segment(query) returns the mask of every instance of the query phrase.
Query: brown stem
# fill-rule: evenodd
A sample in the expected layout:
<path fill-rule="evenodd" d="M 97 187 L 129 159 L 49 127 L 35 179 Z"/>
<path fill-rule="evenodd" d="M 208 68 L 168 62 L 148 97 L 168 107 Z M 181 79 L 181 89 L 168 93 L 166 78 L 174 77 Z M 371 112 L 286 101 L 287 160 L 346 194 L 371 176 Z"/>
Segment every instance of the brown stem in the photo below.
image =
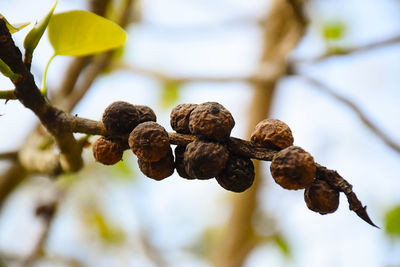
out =
<path fill-rule="evenodd" d="M 349 209 L 353 211 L 362 219 L 371 225 L 375 227 L 380 228 L 374 224 L 367 213 L 365 205 L 364 207 L 352 189 L 353 186 L 349 183 L 334 170 L 330 170 L 323 166 L 316 164 L 317 169 L 316 178 L 319 179 L 324 180 L 337 190 L 344 193 L 348 199 L 349 205 Z"/>
<path fill-rule="evenodd" d="M 33 249 L 29 255 L 25 259 L 22 263 L 20 267 L 27 267 L 32 266 L 38 257 L 43 253 L 44 247 L 49 235 L 50 231 L 57 209 L 59 203 L 59 199 L 42 205 L 40 205 L 37 207 L 35 212 L 38 217 L 42 219 L 43 223 L 43 228 L 41 233 Z"/>

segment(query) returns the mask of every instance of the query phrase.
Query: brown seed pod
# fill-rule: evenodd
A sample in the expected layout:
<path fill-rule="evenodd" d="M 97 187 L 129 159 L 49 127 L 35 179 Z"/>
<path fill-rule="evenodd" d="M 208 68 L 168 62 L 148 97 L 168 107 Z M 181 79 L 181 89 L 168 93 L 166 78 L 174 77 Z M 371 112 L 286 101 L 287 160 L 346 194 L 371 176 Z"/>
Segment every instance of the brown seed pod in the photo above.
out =
<path fill-rule="evenodd" d="M 185 134 L 189 134 L 190 133 L 189 126 L 189 118 L 191 113 L 197 106 L 197 104 L 180 104 L 178 105 L 172 109 L 170 116 L 170 123 L 173 130 L 179 133 Z"/>
<path fill-rule="evenodd" d="M 102 120 L 107 131 L 110 135 L 115 136 L 126 136 L 138 125 L 139 121 L 139 114 L 135 106 L 129 103 L 121 101 L 117 101 L 109 105 L 104 111 Z"/>
<path fill-rule="evenodd" d="M 249 188 L 250 188 L 254 181 L 255 174 L 254 171 L 254 167 L 253 163 L 250 158 L 246 158 L 234 155 L 231 154 L 228 160 L 224 169 L 216 177 L 217 182 L 224 188 L 231 191 L 239 193 L 244 191 Z"/>
<path fill-rule="evenodd" d="M 156 119 L 156 115 L 154 112 L 150 107 L 142 105 L 135 105 L 136 108 L 138 112 L 139 116 L 139 123 L 145 122 L 148 121 L 152 121 L 156 122 L 157 118 Z"/>
<path fill-rule="evenodd" d="M 138 159 L 138 163 L 139 167 L 143 174 L 150 178 L 157 180 L 161 180 L 168 177 L 172 175 L 174 171 L 174 159 L 171 148 L 169 152 L 165 157 L 160 160 L 156 162 L 151 162 L 145 161 L 139 158 Z"/>
<path fill-rule="evenodd" d="M 330 186 L 327 182 L 322 180 L 316 179 L 310 186 L 305 189 L 304 194 L 304 198 L 308 208 L 313 211 L 321 214 L 325 214 L 332 213 L 336 211 L 339 205 L 339 192 Z"/>
<path fill-rule="evenodd" d="M 146 161 L 155 162 L 159 161 L 166 156 L 170 149 L 168 134 L 162 126 L 157 123 L 152 121 L 148 121 L 140 124 L 130 133 L 128 141 L 131 149 L 136 156 L 142 160 Z"/>
<path fill-rule="evenodd" d="M 186 146 L 176 146 L 175 151 L 174 149 L 175 155 L 175 167 L 180 177 L 188 179 L 194 179 L 194 178 L 189 176 L 186 171 L 185 169 L 184 158 L 184 153 L 186 149 Z"/>
<path fill-rule="evenodd" d="M 225 141 L 229 138 L 231 131 L 235 124 L 235 122 L 230 112 L 220 104 L 216 102 L 206 102 L 201 104 L 200 104 L 194 109 L 190 115 L 189 120 L 189 128 L 191 133 L 196 135 L 200 135 L 209 139 L 219 141 Z"/>
<path fill-rule="evenodd" d="M 270 168 L 271 173 L 276 183 L 277 183 L 286 189 L 291 189 L 296 190 L 305 188 L 312 184 L 315 178 L 316 170 L 315 163 L 312 156 L 301 148 L 296 146 L 290 146 L 276 153 L 271 163 Z"/>
<path fill-rule="evenodd" d="M 221 144 L 213 142 L 208 142 L 200 140 L 195 140 L 187 145 L 184 155 L 184 161 L 186 173 L 191 177 L 199 179 L 209 179 L 218 175 L 224 168 L 229 156 L 229 153 L 226 147 Z"/>
<path fill-rule="evenodd" d="M 106 138 L 107 137 L 101 136 L 94 142 L 92 147 L 93 155 L 96 160 L 97 161 L 105 165 L 112 165 L 118 162 L 122 159 L 123 153 L 123 151 L 118 143 Z"/>
<path fill-rule="evenodd" d="M 292 134 L 291 130 L 287 124 L 277 119 L 267 118 L 269 119 L 265 119 L 257 124 L 251 136 L 251 141 L 255 143 L 257 146 L 269 148 L 283 149 L 292 145 L 294 140 Z"/>

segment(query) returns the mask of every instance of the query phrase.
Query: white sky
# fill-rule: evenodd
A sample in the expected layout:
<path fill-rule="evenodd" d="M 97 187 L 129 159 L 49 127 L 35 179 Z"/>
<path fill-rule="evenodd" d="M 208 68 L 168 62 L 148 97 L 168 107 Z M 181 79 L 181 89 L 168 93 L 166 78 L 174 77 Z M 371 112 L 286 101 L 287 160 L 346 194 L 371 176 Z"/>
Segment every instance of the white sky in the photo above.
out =
<path fill-rule="evenodd" d="M 62 211 L 62 220 L 57 220 L 49 242 L 50 250 L 83 260 L 92 256 L 87 264 L 93 266 L 154 266 L 145 258 L 136 238 L 140 224 L 144 223 L 151 231 L 151 238 L 166 255 L 172 266 L 208 266 L 207 263 L 183 253 L 178 249 L 200 235 L 204 228 L 218 225 L 229 217 L 228 199 L 235 196 L 220 189 L 215 181 L 186 181 L 175 176 L 158 183 L 140 176 L 134 182 L 109 179 L 100 173 L 98 178 L 82 177 Z M 130 28 L 126 56 L 127 61 L 136 65 L 178 75 L 207 75 L 215 77 L 227 75 L 247 75 L 256 68 L 260 51 L 260 34 L 253 24 L 222 26 L 213 26 L 222 22 L 262 16 L 268 5 L 265 1 L 221 0 L 217 1 L 143 0 L 145 25 Z M 400 172 L 399 155 L 388 149 L 360 123 L 356 116 L 340 103 L 312 88 L 300 78 L 287 78 L 280 82 L 272 115 L 288 123 L 294 133 L 295 143 L 310 152 L 319 163 L 336 170 L 351 183 L 374 221 L 382 227 L 385 210 L 400 202 L 399 185 Z M 400 243 L 388 241 L 383 231 L 372 228 L 348 210 L 347 202 L 342 194 L 339 210 L 331 215 L 321 216 L 306 209 L 301 192 L 283 190 L 266 175 L 260 201 L 260 209 L 276 217 L 294 252 L 293 260 L 286 260 L 273 245 L 257 247 L 246 263 L 246 267 L 279 266 L 339 267 L 344 266 L 396 266 L 400 264 Z M 399 105 L 400 95 L 399 89 L 400 49 L 398 44 L 365 53 L 331 59 L 303 69 L 333 87 L 359 104 L 368 115 L 393 138 L 400 141 Z M 314 21 L 307 36 L 295 53 L 296 57 L 313 55 L 323 49 L 323 43 L 318 34 L 318 24 L 328 19 L 338 19 L 349 23 L 348 34 L 343 40 L 344 44 L 362 44 L 400 34 L 399 1 L 349 0 L 345 1 L 317 1 L 308 9 Z M 169 129 L 169 110 L 158 108 L 160 84 L 153 79 L 125 72 L 120 72 L 99 79 L 75 112 L 84 117 L 99 119 L 104 108 L 115 99 L 148 105 L 154 108 L 161 124 Z M 30 214 L 35 203 L 32 199 L 42 199 L 50 183 L 42 179 L 36 179 L 24 185 L 12 197 L 0 216 L 0 251 L 14 253 L 28 251 L 41 226 Z M 245 138 L 247 125 L 246 114 L 252 99 L 252 89 L 244 84 L 193 84 L 184 85 L 179 102 L 184 103 L 191 102 L 218 101 L 231 111 L 236 122 L 232 136 Z M 88 197 L 99 198 L 107 215 L 127 231 L 130 242 L 124 249 L 118 251 L 96 245 L 83 226 L 76 221 L 79 216 L 76 207 L 88 201 L 81 192 L 87 192 Z M 15 149 L 37 119 L 17 101 L 11 101 L 6 105 L 0 104 L 0 138 L 8 141 L 0 143 L 0 152 Z M 14 1 L 0 0 L 0 12 L 13 22 L 33 21 L 41 17 L 52 6 L 52 1 Z M 45 38 L 40 44 L 34 59 L 34 72 L 40 74 L 52 52 Z M 48 74 L 49 88 L 58 84 L 67 58 L 55 58 Z M 81 1 L 60 0 L 56 12 L 84 7 Z M 0 78 L 0 89 L 12 89 L 11 85 L 5 78 Z M 20 45 L 28 30 L 15 34 Z M 129 157 L 127 161 L 135 165 L 135 159 Z M 270 166 L 265 164 L 265 174 Z"/>

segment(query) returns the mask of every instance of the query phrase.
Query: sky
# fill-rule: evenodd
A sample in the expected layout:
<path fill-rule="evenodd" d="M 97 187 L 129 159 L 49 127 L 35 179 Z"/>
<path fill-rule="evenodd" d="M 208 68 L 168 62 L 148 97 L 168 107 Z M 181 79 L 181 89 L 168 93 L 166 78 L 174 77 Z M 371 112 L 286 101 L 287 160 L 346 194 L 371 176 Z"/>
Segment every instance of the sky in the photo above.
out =
<path fill-rule="evenodd" d="M 49 252 L 81 260 L 88 266 L 155 266 L 148 258 L 138 235 L 146 230 L 152 242 L 172 266 L 211 266 L 208 262 L 185 251 L 182 247 L 193 247 L 192 241 L 202 236 L 204 229 L 212 229 L 229 219 L 229 200 L 235 195 L 221 189 L 215 181 L 188 181 L 175 176 L 158 183 L 139 175 L 134 156 L 125 155 L 125 161 L 131 164 L 135 178 L 125 179 L 107 169 L 96 170 L 89 151 L 85 151 L 87 166 L 76 178 L 52 230 L 48 245 Z M 178 76 L 203 76 L 216 77 L 249 75 L 256 69 L 261 51 L 261 32 L 253 22 L 267 13 L 269 1 L 209 0 L 148 0 L 142 2 L 142 24 L 129 27 L 125 56 L 129 64 Z M 361 123 L 355 114 L 327 94 L 312 86 L 299 76 L 280 79 L 271 116 L 286 122 L 291 127 L 296 143 L 311 153 L 317 162 L 336 170 L 353 185 L 357 195 L 368 208 L 368 212 L 377 225 L 382 226 L 385 212 L 400 202 L 399 190 L 400 156 L 388 148 Z M 303 192 L 283 190 L 268 175 L 269 163 L 264 163 L 263 185 L 259 199 L 261 212 L 273 215 L 292 248 L 293 258 L 286 259 L 275 245 L 262 245 L 252 252 L 246 262 L 245 267 L 272 266 L 366 266 L 398 266 L 400 262 L 400 243 L 387 237 L 383 231 L 371 227 L 349 211 L 346 199 L 341 195 L 339 210 L 333 214 L 322 216 L 308 210 L 303 200 Z M 356 102 L 371 119 L 392 138 L 400 143 L 399 98 L 400 45 L 396 44 L 344 57 L 334 57 L 318 63 L 301 65 L 299 71 L 323 81 L 337 92 Z M 291 58 L 310 58 L 324 51 L 325 43 L 320 33 L 322 23 L 332 21 L 343 21 L 346 25 L 346 34 L 339 44 L 346 46 L 358 46 L 400 34 L 400 21 L 398 17 L 399 1 L 358 0 L 338 1 L 312 1 L 307 10 L 312 20 L 306 35 Z M 73 112 L 83 117 L 100 120 L 104 108 L 113 101 L 121 100 L 153 107 L 160 123 L 169 130 L 169 110 L 159 106 L 162 85 L 153 78 L 125 71 L 118 72 L 101 77 Z M 40 222 L 31 214 L 35 203 L 51 197 L 53 184 L 45 178 L 37 177 L 24 183 L 10 198 L 0 216 L 0 252 L 27 254 L 41 228 Z M 248 125 L 247 114 L 251 103 L 253 90 L 249 85 L 242 83 L 191 83 L 183 85 L 179 98 L 179 103 L 221 102 L 231 112 L 237 123 L 231 135 L 245 139 Z M 0 143 L 0 151 L 9 151 L 17 148 L 36 121 L 35 117 L 18 102 L 12 101 L 0 105 L 0 138 L 8 141 Z M 99 244 L 94 233 L 79 219 L 98 205 L 112 223 L 125 230 L 128 241 L 121 250 Z M 51 8 L 53 1 L 12 1 L 0 0 L 1 13 L 12 22 L 36 21 Z M 35 54 L 33 70 L 39 85 L 42 71 L 53 52 L 46 38 L 41 41 Z M 53 61 L 48 74 L 48 88 L 57 87 L 69 57 L 59 57 Z M 82 1 L 60 0 L 56 12 L 85 8 Z M 4 78 L 0 78 L 0 89 L 11 89 L 13 85 Z M 21 45 L 28 29 L 15 34 L 17 44 Z M 47 262 L 40 262 L 40 266 L 53 266 Z M 0 162 L 1 169 L 6 163 Z"/>

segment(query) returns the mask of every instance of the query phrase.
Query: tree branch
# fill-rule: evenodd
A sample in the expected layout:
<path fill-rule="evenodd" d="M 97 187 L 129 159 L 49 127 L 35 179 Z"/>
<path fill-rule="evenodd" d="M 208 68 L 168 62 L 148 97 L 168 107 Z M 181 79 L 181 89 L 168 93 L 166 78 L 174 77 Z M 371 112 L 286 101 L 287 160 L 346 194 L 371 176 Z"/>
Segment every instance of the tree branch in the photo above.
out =
<path fill-rule="evenodd" d="M 0 160 L 13 160 L 17 159 L 18 153 L 17 151 L 13 151 L 9 152 L 4 152 L 0 153 Z"/>
<path fill-rule="evenodd" d="M 376 226 L 369 218 L 364 208 L 352 190 L 352 186 L 335 171 L 330 170 L 316 163 L 317 171 L 317 178 L 324 180 L 341 192 L 345 193 L 350 203 L 350 209 L 356 212 L 358 216 L 371 225 Z M 233 137 L 231 137 L 226 143 L 229 150 L 233 153 L 241 156 L 264 161 L 272 161 L 274 156 L 279 150 L 258 147 L 252 142 Z M 106 131 L 102 122 L 85 119 L 74 116 L 66 118 L 65 124 L 68 125 L 69 129 L 74 132 L 84 133 L 94 135 L 107 135 Z M 170 132 L 168 135 L 170 144 L 184 146 L 194 141 L 197 137 L 193 135 Z M 127 143 L 127 136 L 123 142 Z M 118 138 L 122 138 L 119 135 Z"/>
<path fill-rule="evenodd" d="M 300 77 L 307 81 L 308 83 L 312 84 L 315 88 L 328 94 L 351 109 L 359 118 L 362 123 L 391 149 L 400 154 L 400 144 L 397 143 L 382 130 L 372 122 L 357 104 L 343 96 L 338 94 L 331 88 L 325 84 L 318 80 L 314 78 L 300 74 Z"/>
<path fill-rule="evenodd" d="M 60 169 L 59 155 L 55 155 L 51 156 L 49 153 L 38 150 L 36 145 L 38 137 L 47 136 L 47 133 L 42 133 L 41 131 L 42 127 L 39 125 L 29 136 L 21 147 L 22 148 L 19 154 L 19 158 L 28 159 L 28 162 L 23 163 L 18 159 L 13 162 L 12 166 L 0 176 L 0 208 L 8 195 L 25 177 L 31 173 L 41 172 L 45 169 L 44 173 L 52 175 L 59 173 Z M 56 94 L 54 98 L 54 103 L 56 107 L 60 106 L 60 99 L 63 101 L 71 96 L 71 92 L 76 91 L 74 88 L 79 77 L 80 73 L 88 63 L 85 60 L 75 59 L 71 64 L 67 72 L 62 88 Z M 84 94 L 89 88 L 94 80 L 93 75 L 89 72 L 89 75 L 85 75 L 83 79 L 83 84 L 86 84 L 86 88 L 80 89 L 80 94 L 76 93 L 73 97 L 73 103 L 69 104 L 67 112 L 70 112 L 83 96 Z M 94 12 L 100 15 L 104 15 L 105 10 L 110 0 L 91 0 L 91 5 L 90 9 Z M 120 21 L 126 23 L 128 15 L 131 9 L 130 6 L 133 0 L 127 0 L 122 3 Z M 38 157 L 32 157 L 28 154 L 34 154 L 33 151 L 42 155 L 45 153 L 49 165 L 38 161 Z M 36 162 L 34 169 L 30 168 L 33 162 Z M 59 162 L 57 164 L 53 164 L 55 160 Z M 85 80 L 91 80 L 91 82 L 85 82 Z M 82 146 L 81 145 L 78 141 L 78 146 Z M 79 122 L 76 126 L 79 128 Z M 86 132 L 90 132 L 90 130 L 85 130 Z M 26 151 L 28 155 L 24 155 Z M 100 70 L 97 75 L 101 73 Z M 83 72 L 87 74 L 88 72 Z"/>
<path fill-rule="evenodd" d="M 313 63 L 317 63 L 326 59 L 337 56 L 343 56 L 357 53 L 366 52 L 382 47 L 394 44 L 400 43 L 400 35 L 396 35 L 389 38 L 382 40 L 381 40 L 364 45 L 360 46 L 350 47 L 341 48 L 332 52 L 329 51 L 326 53 L 313 58 L 300 58 L 292 60 L 291 62 L 292 64 L 309 63 L 307 64 Z"/>
<path fill-rule="evenodd" d="M 32 75 L 23 62 L 21 52 L 15 45 L 3 19 L 0 21 L 0 58 L 12 69 L 14 73 L 20 74 L 21 78 L 13 82 L 15 86 L 15 94 L 19 101 L 26 107 L 32 110 L 42 123 L 55 139 L 58 146 L 61 152 L 61 164 L 65 171 L 77 171 L 82 167 L 83 163 L 81 155 L 81 149 L 78 145 L 71 132 L 63 131 L 62 124 L 58 123 L 65 113 L 51 106 L 41 94 L 34 81 L 33 75 Z"/>
<path fill-rule="evenodd" d="M 25 259 L 22 263 L 20 267 L 28 267 L 32 265 L 40 255 L 43 252 L 45 244 L 47 240 L 57 209 L 59 203 L 59 199 L 42 205 L 40 205 L 37 207 L 35 212 L 38 217 L 42 219 L 43 223 L 43 227 L 42 232 L 39 237 L 36 244 L 31 252 Z"/>

